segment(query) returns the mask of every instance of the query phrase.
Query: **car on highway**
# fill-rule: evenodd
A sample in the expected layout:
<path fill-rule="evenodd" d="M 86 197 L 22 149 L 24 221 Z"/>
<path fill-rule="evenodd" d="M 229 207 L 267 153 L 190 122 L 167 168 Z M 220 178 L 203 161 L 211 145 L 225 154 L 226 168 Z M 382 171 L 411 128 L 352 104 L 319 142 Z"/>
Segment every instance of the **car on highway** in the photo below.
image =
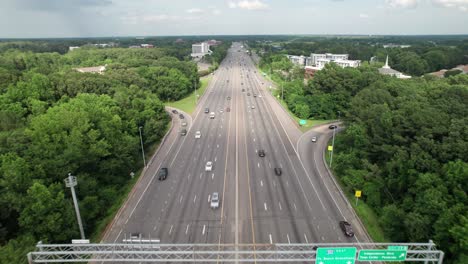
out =
<path fill-rule="evenodd" d="M 185 121 L 181 123 L 181 126 L 186 127 L 187 125 L 187 121 L 186 123 Z"/>
<path fill-rule="evenodd" d="M 230 98 L 228 95 L 227 100 L 231 100 L 231 96 Z"/>
<path fill-rule="evenodd" d="M 311 142 L 315 143 L 317 140 L 317 136 L 316 138 L 315 136 L 311 138 Z"/>
<path fill-rule="evenodd" d="M 183 114 L 179 114 L 179 117 L 180 119 L 184 119 L 185 118 Z"/>
<path fill-rule="evenodd" d="M 210 208 L 215 209 L 219 208 L 219 196 L 218 192 L 214 192 L 211 196 L 210 203 Z"/>
<path fill-rule="evenodd" d="M 262 149 L 261 148 L 258 152 L 258 155 L 261 157 L 265 157 L 265 151 Z"/>
<path fill-rule="evenodd" d="M 247 96 L 250 96 L 250 93 L 247 93 Z"/>
<path fill-rule="evenodd" d="M 257 97 L 257 93 L 256 95 L 254 92 L 253 97 Z"/>
<path fill-rule="evenodd" d="M 205 108 L 204 113 L 209 113 L 210 112 L 209 108 Z"/>
<path fill-rule="evenodd" d="M 243 82 L 241 82 L 241 85 L 243 85 Z M 242 76 L 242 75 L 241 74 L 241 76 Z"/>
<path fill-rule="evenodd" d="M 343 231 L 346 236 L 353 237 L 354 235 L 354 233 L 352 229 L 351 224 L 350 224 L 346 221 L 340 221 L 339 224 L 340 227 L 342 231 Z"/>
<path fill-rule="evenodd" d="M 178 114 L 178 111 L 174 109 L 173 111 L 172 109 L 172 113 L 177 114 Z"/>
<path fill-rule="evenodd" d="M 215 112 L 211 112 L 210 115 L 210 119 L 214 119 L 215 117 Z"/>
<path fill-rule="evenodd" d="M 130 239 L 141 239 L 141 237 L 142 237 L 140 233 L 131 233 L 130 235 Z"/>
<path fill-rule="evenodd" d="M 274 171 L 277 176 L 281 176 L 282 175 L 282 171 L 281 168 L 277 168 L 279 167 L 275 168 L 274 167 Z"/>
<path fill-rule="evenodd" d="M 181 136 L 185 136 L 187 134 L 187 130 L 185 128 L 180 130 L 180 134 Z"/>
<path fill-rule="evenodd" d="M 230 112 L 230 108 L 228 106 L 226 109 L 226 112 Z"/>
<path fill-rule="evenodd" d="M 243 87 L 242 92 L 245 92 L 245 89 Z"/>
<path fill-rule="evenodd" d="M 197 139 L 201 138 L 201 131 L 196 131 L 195 136 L 196 140 Z"/>
<path fill-rule="evenodd" d="M 335 125 L 331 125 L 330 124 L 329 129 L 335 129 L 338 127 Z"/>
<path fill-rule="evenodd" d="M 251 109 L 255 109 L 255 106 L 253 105 L 252 104 Z"/>
<path fill-rule="evenodd" d="M 158 180 L 160 180 L 161 181 L 166 179 L 168 175 L 168 168 L 163 167 L 163 168 L 160 169 L 158 173 Z"/>
<path fill-rule="evenodd" d="M 209 160 L 206 164 L 205 169 L 205 171 L 212 171 L 213 165 L 214 164 L 210 161 Z"/>

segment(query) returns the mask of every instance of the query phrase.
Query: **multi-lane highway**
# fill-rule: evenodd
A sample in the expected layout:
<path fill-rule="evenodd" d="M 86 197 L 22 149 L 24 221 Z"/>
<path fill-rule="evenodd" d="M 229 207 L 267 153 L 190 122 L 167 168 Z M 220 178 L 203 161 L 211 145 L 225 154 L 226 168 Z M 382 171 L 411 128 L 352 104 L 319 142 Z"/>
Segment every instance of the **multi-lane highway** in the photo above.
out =
<path fill-rule="evenodd" d="M 358 229 L 354 238 L 346 237 L 339 228 L 338 221 L 352 217 L 344 201 L 336 196 L 337 190 L 327 187 L 332 183 L 323 181 L 323 168 L 317 168 L 317 163 L 304 158 L 320 159 L 328 131 L 316 132 L 324 135 L 318 143 L 298 139 L 290 133 L 283 115 L 277 115 L 278 105 L 272 105 L 273 99 L 267 90 L 264 81 L 240 43 L 234 43 L 212 80 L 191 118 L 185 114 L 188 124 L 186 137 L 178 134 L 180 122 L 178 114 L 173 116 L 173 130 L 135 187 L 129 199 L 116 218 L 104 237 L 105 242 L 120 242 L 132 233 L 140 233 L 144 239 L 158 239 L 163 243 L 257 243 L 301 243 L 354 242 L 366 239 Z M 220 206 L 216 209 L 210 208 L 209 200 L 214 191 L 220 194 Z M 162 166 L 168 168 L 169 174 L 166 180 L 160 182 L 155 175 Z M 300 160 L 296 143 L 309 144 L 311 149 L 315 148 L 315 152 L 308 153 L 309 147 L 302 151 Z M 212 171 L 205 171 L 207 161 L 214 162 Z M 209 112 L 215 112 L 215 119 L 210 119 L 204 108 L 209 108 Z M 281 176 L 276 175 L 273 168 L 281 168 Z M 258 150 L 264 150 L 265 156 L 259 157 Z M 201 138 L 195 138 L 196 131 L 201 131 Z"/>

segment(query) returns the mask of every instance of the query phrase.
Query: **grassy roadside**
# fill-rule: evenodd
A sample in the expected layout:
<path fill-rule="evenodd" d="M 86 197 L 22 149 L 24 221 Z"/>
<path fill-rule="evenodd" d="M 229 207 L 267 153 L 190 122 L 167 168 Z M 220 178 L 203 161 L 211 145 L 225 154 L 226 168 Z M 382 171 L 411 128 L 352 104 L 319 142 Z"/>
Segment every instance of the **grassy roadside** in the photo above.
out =
<path fill-rule="evenodd" d="M 356 206 L 356 200 L 354 192 L 352 193 L 345 188 L 339 177 L 335 176 L 335 178 L 343 192 L 355 211 L 365 227 L 368 233 L 374 242 L 390 242 L 390 240 L 386 238 L 382 230 L 378 221 L 378 218 L 374 211 L 361 199 L 359 200 Z M 328 150 L 325 156 L 326 163 L 329 164 L 330 160 L 330 156 Z M 336 173 L 332 170 L 333 174 L 336 175 Z M 330 141 L 328 145 L 331 145 L 331 141 Z"/>
<path fill-rule="evenodd" d="M 316 126 L 334 121 L 332 120 L 322 120 L 308 119 L 307 121 L 306 119 L 306 124 L 302 126 L 299 126 L 299 129 L 304 133 Z M 286 109 L 288 113 L 296 122 L 298 125 L 301 118 L 297 117 L 288 107 L 285 101 L 280 98 L 276 97 L 272 94 L 281 105 Z M 259 71 L 264 77 L 265 78 L 278 86 L 279 86 L 275 80 L 268 74 L 264 73 L 257 65 L 257 68 Z"/>
<path fill-rule="evenodd" d="M 166 102 L 165 105 L 167 106 L 176 108 L 181 110 L 189 114 L 192 114 L 196 107 L 195 99 L 197 95 L 201 97 L 204 93 L 208 85 L 212 78 L 210 75 L 209 77 L 201 78 L 201 88 L 196 90 L 196 95 L 194 91 L 188 96 L 178 101 L 172 102 Z"/>
<path fill-rule="evenodd" d="M 120 194 L 115 200 L 112 206 L 108 208 L 107 212 L 105 217 L 98 222 L 94 231 L 90 236 L 90 240 L 93 242 L 100 242 L 103 236 L 107 226 L 110 224 L 119 210 L 123 205 L 134 186 L 140 177 L 141 176 L 143 167 L 142 166 L 139 170 L 134 172 L 135 174 L 134 178 L 132 179 L 120 189 L 119 194 Z M 149 162 L 151 158 L 159 147 L 161 143 L 160 141 L 150 146 L 145 153 L 145 159 Z M 170 122 L 168 122 L 166 126 L 164 134 L 170 129 Z"/>

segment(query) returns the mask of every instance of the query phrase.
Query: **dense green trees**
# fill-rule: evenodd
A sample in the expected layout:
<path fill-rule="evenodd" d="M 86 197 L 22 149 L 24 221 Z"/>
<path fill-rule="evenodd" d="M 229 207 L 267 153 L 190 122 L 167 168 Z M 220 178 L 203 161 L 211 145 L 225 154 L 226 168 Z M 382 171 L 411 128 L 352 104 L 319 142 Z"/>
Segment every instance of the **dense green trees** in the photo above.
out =
<path fill-rule="evenodd" d="M 304 84 L 302 76 L 293 76 L 291 67 L 286 67 L 285 56 L 266 54 L 262 59 L 260 65 L 264 71 L 271 72 L 274 80 L 284 87 L 284 97 L 289 109 L 300 118 L 335 119 L 340 113 L 346 124 L 346 130 L 338 135 L 335 144 L 334 170 L 346 191 L 362 190 L 364 201 L 375 211 L 386 237 L 393 241 L 427 241 L 432 238 L 446 253 L 446 260 L 450 263 L 465 263 L 467 259 L 468 205 L 468 155 L 468 75 L 460 74 L 443 79 L 422 77 L 406 80 L 380 75 L 375 66 L 365 64 L 357 69 L 349 68 L 343 69 L 331 63 L 315 74 L 313 79 Z M 396 62 L 419 75 L 428 70 L 435 62 L 446 63 L 447 54 L 431 50 L 424 60 L 413 51 L 405 51 L 394 57 Z M 437 58 L 433 63 L 426 63 L 427 58 Z M 276 90 L 276 95 L 281 95 L 281 90 Z"/>
<path fill-rule="evenodd" d="M 90 235 L 121 193 L 121 188 L 130 181 L 129 173 L 137 170 L 141 164 L 139 138 L 139 127 L 143 128 L 143 138 L 145 147 L 159 141 L 165 133 L 169 119 L 161 100 L 177 100 L 187 95 L 198 82 L 197 69 L 195 64 L 167 56 L 162 49 L 100 49 L 89 47 L 64 54 L 23 52 L 11 49 L 0 54 L 0 253 L 0 263 L 20 263 L 26 261 L 24 253 L 39 240 L 50 242 L 66 242 L 79 235 L 70 195 L 62 181 L 70 172 L 77 176 L 79 184 L 77 193 L 86 234 Z M 81 73 L 76 71 L 75 67 L 104 65 L 108 66 L 104 74 Z"/>

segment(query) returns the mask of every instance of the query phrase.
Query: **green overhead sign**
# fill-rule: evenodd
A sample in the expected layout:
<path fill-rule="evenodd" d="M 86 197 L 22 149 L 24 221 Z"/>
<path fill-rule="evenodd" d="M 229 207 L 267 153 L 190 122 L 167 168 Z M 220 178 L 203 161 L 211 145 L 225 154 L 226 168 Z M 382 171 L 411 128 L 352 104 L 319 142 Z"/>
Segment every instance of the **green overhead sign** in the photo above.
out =
<path fill-rule="evenodd" d="M 364 250 L 360 250 L 359 253 L 358 260 L 361 261 L 405 261 L 406 259 L 407 251 L 407 247 L 403 246 L 389 246 L 388 249 L 380 249 Z"/>
<path fill-rule="evenodd" d="M 302 120 L 302 118 L 299 122 L 300 125 L 306 125 L 307 121 L 306 120 Z"/>
<path fill-rule="evenodd" d="M 337 248 L 318 248 L 316 256 L 316 264 L 354 264 L 357 250 L 355 247 L 339 247 Z"/>

